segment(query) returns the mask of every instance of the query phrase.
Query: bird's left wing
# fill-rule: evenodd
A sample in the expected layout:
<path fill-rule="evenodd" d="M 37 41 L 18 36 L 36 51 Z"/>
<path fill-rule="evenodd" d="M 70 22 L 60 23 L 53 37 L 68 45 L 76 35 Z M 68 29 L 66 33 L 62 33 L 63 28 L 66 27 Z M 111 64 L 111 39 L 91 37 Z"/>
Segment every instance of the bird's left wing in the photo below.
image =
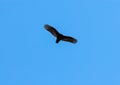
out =
<path fill-rule="evenodd" d="M 63 39 L 61 40 L 73 43 L 76 43 L 78 41 L 74 38 L 69 36 L 63 36 Z"/>

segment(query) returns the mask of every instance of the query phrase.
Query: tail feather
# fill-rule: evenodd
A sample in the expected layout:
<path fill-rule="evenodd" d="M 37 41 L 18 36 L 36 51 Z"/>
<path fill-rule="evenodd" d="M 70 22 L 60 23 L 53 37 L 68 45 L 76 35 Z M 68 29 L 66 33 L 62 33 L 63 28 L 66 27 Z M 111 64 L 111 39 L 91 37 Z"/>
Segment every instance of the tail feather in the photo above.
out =
<path fill-rule="evenodd" d="M 61 39 L 57 37 L 56 39 L 56 43 L 60 43 L 59 42 Z"/>

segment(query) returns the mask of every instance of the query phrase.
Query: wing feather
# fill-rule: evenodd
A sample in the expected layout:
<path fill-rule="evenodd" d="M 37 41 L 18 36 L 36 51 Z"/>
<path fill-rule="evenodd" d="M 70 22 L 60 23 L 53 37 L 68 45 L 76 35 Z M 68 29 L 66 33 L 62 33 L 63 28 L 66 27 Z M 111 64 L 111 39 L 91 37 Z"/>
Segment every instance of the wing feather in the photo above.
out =
<path fill-rule="evenodd" d="M 73 43 L 76 43 L 78 41 L 74 38 L 69 36 L 63 36 L 63 39 L 61 40 Z"/>
<path fill-rule="evenodd" d="M 52 35 L 56 37 L 60 34 L 56 29 L 49 25 L 45 25 L 45 27 L 44 25 L 45 29 L 49 31 Z"/>

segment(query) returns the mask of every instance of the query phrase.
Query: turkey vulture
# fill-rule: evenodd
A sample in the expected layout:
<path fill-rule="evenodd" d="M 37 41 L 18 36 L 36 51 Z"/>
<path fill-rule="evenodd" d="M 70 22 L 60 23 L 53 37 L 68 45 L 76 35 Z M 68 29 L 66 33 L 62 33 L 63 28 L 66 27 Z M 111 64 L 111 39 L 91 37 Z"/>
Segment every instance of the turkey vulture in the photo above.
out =
<path fill-rule="evenodd" d="M 43 26 L 45 27 L 45 29 L 49 31 L 52 35 L 56 37 L 56 43 L 59 43 L 60 40 L 67 41 L 67 42 L 76 43 L 78 41 L 72 37 L 68 36 L 65 36 L 61 34 L 53 27 L 47 24 Z"/>

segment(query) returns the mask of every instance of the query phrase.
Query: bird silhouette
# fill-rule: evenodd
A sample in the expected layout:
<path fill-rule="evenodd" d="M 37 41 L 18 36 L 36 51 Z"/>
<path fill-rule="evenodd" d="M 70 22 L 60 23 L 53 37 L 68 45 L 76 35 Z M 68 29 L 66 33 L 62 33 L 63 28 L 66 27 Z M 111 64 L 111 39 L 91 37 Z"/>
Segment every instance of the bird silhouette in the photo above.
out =
<path fill-rule="evenodd" d="M 56 43 L 59 43 L 60 40 L 69 42 L 74 43 L 78 42 L 77 41 L 75 38 L 68 36 L 66 36 L 60 33 L 53 27 L 47 24 L 43 26 L 45 27 L 45 29 L 51 33 L 55 38 L 56 36 Z"/>

